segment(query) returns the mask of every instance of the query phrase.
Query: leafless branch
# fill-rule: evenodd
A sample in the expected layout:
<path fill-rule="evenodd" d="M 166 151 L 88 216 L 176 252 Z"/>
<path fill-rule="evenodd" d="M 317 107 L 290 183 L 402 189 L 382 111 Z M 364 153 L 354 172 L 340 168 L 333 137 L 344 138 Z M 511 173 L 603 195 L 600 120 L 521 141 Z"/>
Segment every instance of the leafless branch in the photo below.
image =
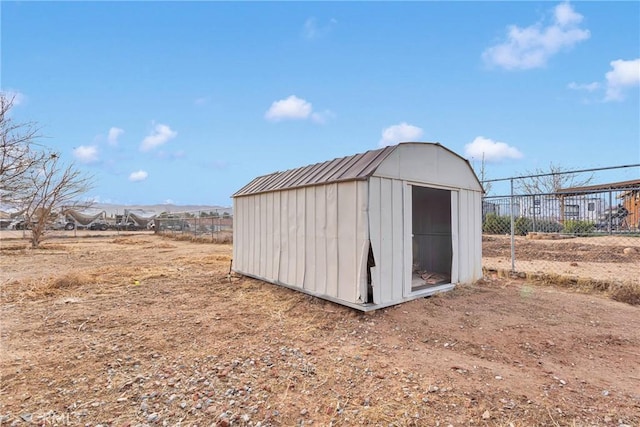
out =
<path fill-rule="evenodd" d="M 14 123 L 8 114 L 14 100 L 7 98 L 4 94 L 0 94 L 0 130 L 2 141 L 0 156 L 0 195 L 2 203 L 15 207 L 22 211 L 27 223 L 31 228 L 31 242 L 33 247 L 37 247 L 41 241 L 48 226 L 55 218 L 60 208 L 78 205 L 78 199 L 92 187 L 92 178 L 81 173 L 73 164 L 65 165 L 61 162 L 60 155 L 35 142 L 39 136 L 37 126 L 32 123 Z"/>
<path fill-rule="evenodd" d="M 0 92 L 0 202 L 11 205 L 15 196 L 24 190 L 23 176 L 33 167 L 42 161 L 45 154 L 37 149 L 36 141 L 39 136 L 39 128 L 33 123 L 15 123 L 9 114 L 14 102 L 14 97 L 10 98 Z"/>
<path fill-rule="evenodd" d="M 551 163 L 548 170 L 538 169 L 531 171 L 527 171 L 521 175 L 543 175 L 541 176 L 533 176 L 529 178 L 518 180 L 514 182 L 514 187 L 517 192 L 521 194 L 543 194 L 556 193 L 563 189 L 571 187 L 578 187 L 588 185 L 593 179 L 593 174 L 581 177 L 576 173 L 567 172 L 562 166 Z"/>

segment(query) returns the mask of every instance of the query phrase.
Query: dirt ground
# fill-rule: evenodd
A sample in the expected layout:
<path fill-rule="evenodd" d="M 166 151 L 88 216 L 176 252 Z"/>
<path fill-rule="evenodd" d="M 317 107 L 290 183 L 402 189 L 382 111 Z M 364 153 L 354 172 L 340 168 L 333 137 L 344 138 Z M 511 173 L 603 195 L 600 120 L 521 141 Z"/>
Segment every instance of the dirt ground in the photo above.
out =
<path fill-rule="evenodd" d="M 532 240 L 526 237 L 516 236 L 515 241 L 515 270 L 530 273 L 554 274 L 569 277 L 603 281 L 613 283 L 629 283 L 640 286 L 640 238 L 623 236 L 585 237 L 577 237 L 558 240 Z M 510 236 L 484 235 L 482 244 L 483 258 L 483 267 L 498 270 L 511 270 Z"/>
<path fill-rule="evenodd" d="M 132 426 L 136 425 L 225 426 L 348 426 L 352 425 L 437 426 L 640 426 L 640 307 L 612 301 L 603 295 L 577 293 L 551 286 L 538 286 L 525 281 L 488 277 L 473 286 L 458 286 L 454 291 L 365 314 L 284 288 L 229 274 L 231 246 L 180 241 L 147 234 L 55 239 L 32 251 L 22 239 L 0 240 L 1 325 L 0 374 L 0 425 L 31 425 Z"/>

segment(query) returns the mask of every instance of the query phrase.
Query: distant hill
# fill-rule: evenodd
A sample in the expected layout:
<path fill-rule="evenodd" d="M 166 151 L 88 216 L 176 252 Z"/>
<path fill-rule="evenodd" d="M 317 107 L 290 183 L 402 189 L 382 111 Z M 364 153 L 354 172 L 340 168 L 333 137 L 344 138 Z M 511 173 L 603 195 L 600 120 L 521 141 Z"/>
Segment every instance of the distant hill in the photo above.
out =
<path fill-rule="evenodd" d="M 158 214 L 165 212 L 169 213 L 188 212 L 196 213 L 197 212 L 217 212 L 221 215 L 225 213 L 232 214 L 233 210 L 232 207 L 225 207 L 213 205 L 182 205 L 166 204 L 144 205 L 126 205 L 99 203 L 95 203 L 91 205 L 91 210 L 104 210 L 109 218 L 117 214 L 124 214 L 124 210 L 135 210 L 152 211 Z"/>

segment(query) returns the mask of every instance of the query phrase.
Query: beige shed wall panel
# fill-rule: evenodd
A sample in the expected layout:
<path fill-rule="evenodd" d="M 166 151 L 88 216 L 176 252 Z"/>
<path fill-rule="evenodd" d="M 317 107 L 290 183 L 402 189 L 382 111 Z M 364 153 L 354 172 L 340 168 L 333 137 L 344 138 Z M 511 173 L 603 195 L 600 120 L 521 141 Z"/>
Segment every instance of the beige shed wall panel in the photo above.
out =
<path fill-rule="evenodd" d="M 458 237 L 459 241 L 458 250 L 458 280 L 462 283 L 471 283 L 482 278 L 482 251 L 481 247 L 482 243 L 481 202 L 481 193 L 476 191 L 459 191 L 459 207 L 460 213 L 458 221 Z"/>
<path fill-rule="evenodd" d="M 464 256 L 461 257 L 460 253 L 466 251 L 462 247 L 465 239 L 460 237 L 461 233 L 460 218 L 462 212 L 463 216 L 465 212 L 461 210 L 460 201 L 460 193 L 465 192 L 464 191 L 451 191 L 451 242 L 452 248 L 451 283 L 458 283 L 459 281 L 461 268 L 466 268 L 462 265 Z"/>
<path fill-rule="evenodd" d="M 404 218 L 403 195 L 403 181 L 373 177 L 369 180 L 369 224 L 371 243 L 376 267 L 371 268 L 374 303 L 381 304 L 402 299 L 405 271 Z"/>
<path fill-rule="evenodd" d="M 332 297 L 337 297 L 338 293 L 338 267 L 345 268 L 339 264 L 337 238 L 338 240 L 338 216 L 339 214 L 337 200 L 337 192 L 338 184 L 333 183 L 325 185 L 326 189 L 326 203 L 325 210 L 326 214 L 325 223 L 325 231 L 327 252 L 326 253 L 326 265 L 324 267 L 327 276 L 325 294 Z M 349 221 L 348 217 L 345 221 Z"/>
<path fill-rule="evenodd" d="M 366 258 L 368 254 L 368 241 L 367 212 L 368 194 L 366 181 L 352 181 L 266 193 L 233 198 L 237 224 L 234 228 L 234 267 L 236 271 L 305 290 L 312 293 L 323 295 L 353 303 L 363 302 L 366 290 Z"/>
<path fill-rule="evenodd" d="M 316 263 L 317 253 L 316 210 L 316 187 L 308 187 L 305 191 L 305 202 L 307 214 L 305 218 L 306 241 L 305 244 L 306 251 L 305 270 L 304 285 L 307 290 L 311 287 L 316 287 L 318 279 L 317 272 L 318 272 Z M 313 260 L 313 262 L 306 261 L 308 260 Z"/>
<path fill-rule="evenodd" d="M 343 300 L 355 302 L 364 302 L 366 287 L 366 258 L 368 254 L 367 202 L 368 204 L 367 183 L 362 181 L 353 181 L 337 184 L 338 195 L 337 200 L 337 210 L 339 214 L 337 220 L 337 250 L 339 267 L 337 297 Z"/>
<path fill-rule="evenodd" d="M 455 154 L 436 145 L 428 144 L 402 144 L 385 158 L 373 174 L 374 176 L 399 179 L 441 186 L 474 190 L 479 190 L 479 185 L 477 179 L 467 163 L 463 161 Z"/>
<path fill-rule="evenodd" d="M 280 281 L 288 282 L 289 260 L 289 249 L 288 226 L 288 204 L 289 192 L 282 192 L 280 195 L 280 214 L 279 218 L 280 220 L 279 235 L 280 248 L 279 265 L 274 277 L 268 279 Z M 255 273 L 254 265 L 249 265 L 247 272 Z M 252 199 L 256 196 L 249 198 Z"/>
<path fill-rule="evenodd" d="M 326 195 L 327 186 L 313 187 L 313 194 L 315 206 L 315 218 L 313 231 L 315 235 L 315 252 L 314 250 L 315 269 L 314 280 L 308 283 L 308 290 L 323 295 L 327 295 L 327 283 L 328 273 L 326 268 L 328 261 L 328 248 L 327 244 L 328 240 L 326 228 L 327 228 Z"/>

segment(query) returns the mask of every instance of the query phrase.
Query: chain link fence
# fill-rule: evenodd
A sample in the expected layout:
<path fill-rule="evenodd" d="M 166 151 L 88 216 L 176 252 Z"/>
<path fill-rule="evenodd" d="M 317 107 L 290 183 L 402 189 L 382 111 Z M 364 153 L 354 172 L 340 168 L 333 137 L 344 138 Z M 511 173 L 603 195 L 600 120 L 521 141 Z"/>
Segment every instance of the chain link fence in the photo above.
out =
<path fill-rule="evenodd" d="M 209 239 L 212 241 L 222 243 L 228 243 L 232 241 L 233 223 L 233 216 L 226 211 L 221 214 L 217 212 L 202 212 L 176 212 L 156 217 L 150 225 L 150 227 L 155 233 L 176 236 L 182 236 L 193 239 Z"/>
<path fill-rule="evenodd" d="M 497 184 L 507 188 L 508 194 L 500 196 L 486 195 L 482 203 L 483 235 L 483 267 L 490 271 L 517 273 L 524 276 L 555 280 L 566 279 L 576 282 L 584 281 L 606 284 L 618 283 L 640 285 L 640 179 L 611 182 L 603 182 L 603 176 L 615 170 L 633 171 L 633 175 L 640 176 L 640 165 L 630 165 L 613 168 L 605 168 L 524 176 L 483 182 L 485 189 Z M 550 186 L 552 191 L 543 191 Z"/>

